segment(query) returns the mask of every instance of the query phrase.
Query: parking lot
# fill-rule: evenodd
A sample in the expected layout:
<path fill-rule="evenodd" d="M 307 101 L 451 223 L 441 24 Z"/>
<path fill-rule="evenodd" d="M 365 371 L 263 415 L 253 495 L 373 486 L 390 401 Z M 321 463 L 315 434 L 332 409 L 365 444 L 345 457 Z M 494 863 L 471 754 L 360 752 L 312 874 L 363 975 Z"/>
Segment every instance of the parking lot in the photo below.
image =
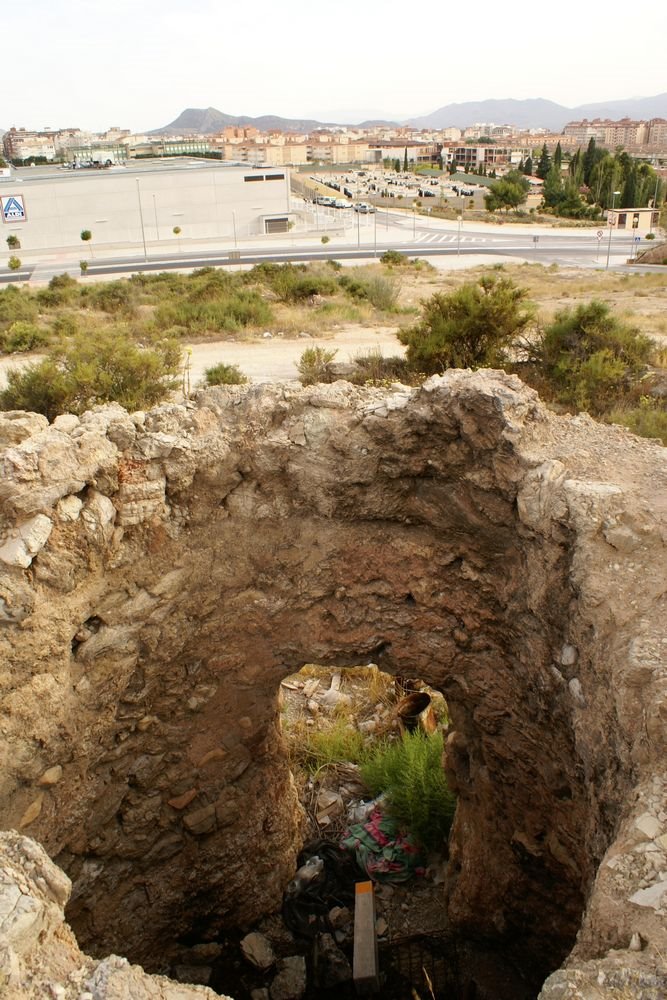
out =
<path fill-rule="evenodd" d="M 324 172 L 310 174 L 310 180 L 316 183 L 320 192 L 323 186 L 331 194 L 319 193 L 319 205 L 340 208 L 349 205 L 362 204 L 384 206 L 392 202 L 407 202 L 410 208 L 414 201 L 420 201 L 424 207 L 449 205 L 454 208 L 472 207 L 469 201 L 474 200 L 475 208 L 483 208 L 483 198 L 489 188 L 483 185 L 467 184 L 462 186 L 445 171 L 441 175 L 408 173 L 372 168 L 335 173 Z"/>

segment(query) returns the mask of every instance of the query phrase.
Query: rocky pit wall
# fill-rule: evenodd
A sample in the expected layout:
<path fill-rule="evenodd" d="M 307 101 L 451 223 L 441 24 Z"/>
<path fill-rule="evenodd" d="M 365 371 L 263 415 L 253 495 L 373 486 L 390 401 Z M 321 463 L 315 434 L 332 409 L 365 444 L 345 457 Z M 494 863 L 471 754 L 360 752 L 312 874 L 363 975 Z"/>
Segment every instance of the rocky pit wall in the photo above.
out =
<path fill-rule="evenodd" d="M 53 421 L 22 413 L 0 414 L 0 825 L 37 839 L 74 883 L 67 916 L 82 947 L 100 957 L 112 951 L 161 972 L 184 936 L 205 940 L 277 908 L 299 849 L 299 810 L 279 733 L 278 692 L 281 679 L 307 663 L 350 665 L 373 661 L 386 671 L 420 678 L 445 693 L 451 713 L 445 768 L 459 796 L 444 905 L 463 939 L 495 943 L 519 968 L 533 995 L 560 964 L 539 995 L 544 999 L 662 996 L 667 952 L 667 449 L 586 418 L 556 418 L 515 378 L 492 372 L 451 372 L 416 389 L 362 390 L 344 383 L 308 388 L 292 385 L 207 390 L 192 403 L 129 415 L 116 405 Z M 30 960 L 13 952 L 15 996 L 29 996 Z M 18 840 L 9 840 L 0 869 L 11 873 Z M 500 1000 L 501 989 L 479 981 L 480 995 Z"/>

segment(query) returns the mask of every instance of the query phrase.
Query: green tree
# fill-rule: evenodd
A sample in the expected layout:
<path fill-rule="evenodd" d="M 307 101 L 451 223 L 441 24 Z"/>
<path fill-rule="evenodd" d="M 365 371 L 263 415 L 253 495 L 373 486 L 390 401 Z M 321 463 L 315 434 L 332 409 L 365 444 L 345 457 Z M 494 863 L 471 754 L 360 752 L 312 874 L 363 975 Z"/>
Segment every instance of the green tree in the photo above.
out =
<path fill-rule="evenodd" d="M 593 169 L 600 159 L 607 155 L 605 151 L 597 148 L 595 138 L 591 136 L 586 152 L 583 157 L 583 182 L 590 187 L 591 185 Z"/>
<path fill-rule="evenodd" d="M 554 165 L 560 173 L 562 163 L 562 150 L 560 141 L 558 141 L 554 154 L 553 161 Z"/>
<path fill-rule="evenodd" d="M 436 293 L 423 304 L 421 320 L 413 327 L 398 332 L 398 338 L 407 348 L 407 359 L 411 369 L 428 374 L 439 373 L 451 367 L 473 368 L 503 364 L 506 358 L 506 351 L 528 327 L 532 320 L 532 309 L 524 306 L 526 290 L 518 287 L 508 278 L 486 274 L 477 282 L 465 284 L 450 294 Z"/>
<path fill-rule="evenodd" d="M 408 153 L 407 148 L 406 146 L 404 152 L 403 171 L 407 173 L 408 171 Z"/>
<path fill-rule="evenodd" d="M 394 166 L 393 165 L 394 170 L 396 173 L 400 173 L 401 167 L 400 159 L 396 158 L 393 162 Z"/>
<path fill-rule="evenodd" d="M 80 236 L 81 240 L 85 243 L 90 243 L 91 258 L 93 257 L 92 244 L 92 233 L 89 229 L 85 229 L 81 231 Z"/>
<path fill-rule="evenodd" d="M 20 370 L 10 370 L 7 375 L 8 386 L 0 395 L 0 410 L 23 409 L 45 414 L 50 420 L 62 412 L 81 413 L 98 404 L 115 400 L 130 410 L 144 409 L 161 401 L 178 383 L 175 377 L 179 371 L 182 350 L 174 340 L 156 340 L 143 347 L 137 345 L 128 331 L 121 327 L 107 329 L 92 336 L 87 333 L 79 334 L 66 343 L 53 346 L 43 361 Z"/>
<path fill-rule="evenodd" d="M 8 266 L 11 271 L 18 271 L 21 266 L 21 260 L 17 256 L 13 255 L 8 258 Z"/>
<path fill-rule="evenodd" d="M 551 158 L 549 154 L 546 142 L 543 145 L 540 157 L 536 171 L 536 176 L 541 179 L 544 180 L 547 176 L 551 167 Z"/>
<path fill-rule="evenodd" d="M 516 171 L 510 171 L 505 177 L 495 181 L 489 189 L 489 193 L 485 195 L 485 203 L 487 210 L 492 212 L 501 209 L 517 209 L 520 205 L 525 203 L 530 186 L 524 175 Z"/>

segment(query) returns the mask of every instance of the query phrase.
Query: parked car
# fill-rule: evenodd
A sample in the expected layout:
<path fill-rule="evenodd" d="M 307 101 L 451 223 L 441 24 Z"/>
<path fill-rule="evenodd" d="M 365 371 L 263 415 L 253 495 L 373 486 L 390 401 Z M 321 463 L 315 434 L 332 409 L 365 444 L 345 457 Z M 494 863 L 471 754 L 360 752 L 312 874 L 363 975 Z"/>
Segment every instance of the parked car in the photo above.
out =
<path fill-rule="evenodd" d="M 320 196 L 315 197 L 315 204 L 323 206 L 333 206 L 335 203 L 335 198 L 328 196 Z"/>
<path fill-rule="evenodd" d="M 348 209 L 353 206 L 347 201 L 343 199 L 335 199 L 334 203 L 334 207 L 341 209 Z"/>
<path fill-rule="evenodd" d="M 361 214 L 370 214 L 375 213 L 376 210 L 375 207 L 367 203 L 360 202 L 354 205 L 354 210 Z"/>

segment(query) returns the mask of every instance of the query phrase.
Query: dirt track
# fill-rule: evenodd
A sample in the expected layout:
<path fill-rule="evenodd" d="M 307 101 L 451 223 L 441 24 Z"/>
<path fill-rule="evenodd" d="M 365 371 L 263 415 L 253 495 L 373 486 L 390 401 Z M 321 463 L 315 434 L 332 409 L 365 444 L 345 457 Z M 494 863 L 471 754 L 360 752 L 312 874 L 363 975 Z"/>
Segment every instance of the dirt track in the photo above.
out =
<path fill-rule="evenodd" d="M 235 364 L 254 382 L 284 381 L 298 378 L 296 364 L 304 350 L 309 346 L 322 346 L 337 350 L 336 361 L 347 361 L 358 353 L 377 348 L 386 356 L 402 354 L 404 349 L 396 339 L 394 327 L 372 328 L 356 325 L 329 332 L 321 339 L 308 337 L 285 338 L 278 336 L 254 341 L 236 342 L 228 341 L 208 342 L 191 345 L 191 381 L 193 388 L 203 376 L 205 369 L 219 362 Z M 9 367 L 20 367 L 39 359 L 42 355 L 0 357 L 0 387 L 5 385 L 5 373 Z"/>

